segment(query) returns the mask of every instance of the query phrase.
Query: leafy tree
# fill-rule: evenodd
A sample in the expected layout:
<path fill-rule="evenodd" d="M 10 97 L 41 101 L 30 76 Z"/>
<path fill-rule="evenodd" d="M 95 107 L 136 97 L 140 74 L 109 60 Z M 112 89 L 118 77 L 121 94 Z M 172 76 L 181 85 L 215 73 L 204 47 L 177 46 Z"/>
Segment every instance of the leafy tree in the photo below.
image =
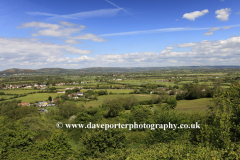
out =
<path fill-rule="evenodd" d="M 137 122 L 135 123 L 141 124 L 150 122 L 151 124 L 151 119 L 153 115 L 153 112 L 148 108 L 141 106 L 134 106 L 131 110 L 131 115 L 129 119 L 131 123 Z"/>
<path fill-rule="evenodd" d="M 60 117 L 61 116 L 64 118 L 68 118 L 73 115 L 78 113 L 79 109 L 77 107 L 75 103 L 70 102 L 66 102 L 62 104 L 61 104 L 58 106 L 59 110 Z"/>
<path fill-rule="evenodd" d="M 122 102 L 117 99 L 116 100 L 112 100 L 109 105 L 109 109 L 110 107 L 108 114 L 108 116 L 113 117 L 115 117 L 119 115 L 119 111 L 120 113 L 123 109 L 124 110 Z"/>
<path fill-rule="evenodd" d="M 52 97 L 50 95 L 48 99 L 50 102 L 52 101 Z"/>
<path fill-rule="evenodd" d="M 104 130 L 101 129 L 97 130 L 92 131 L 94 132 L 89 132 L 85 134 L 86 135 L 82 138 L 82 142 L 84 145 L 81 151 L 84 156 L 91 156 L 96 158 L 100 156 L 100 154 L 107 153 L 112 153 L 123 150 L 126 146 L 126 140 L 125 136 L 121 131 L 112 129 Z"/>
<path fill-rule="evenodd" d="M 167 101 L 168 106 L 172 109 L 176 108 L 177 104 L 177 101 L 175 97 L 172 96 L 168 98 Z"/>
<path fill-rule="evenodd" d="M 129 110 L 134 106 L 138 105 L 139 103 L 139 101 L 133 96 L 129 96 L 131 97 L 128 97 L 124 99 L 123 100 L 123 107 L 126 109 L 124 110 Z"/>
<path fill-rule="evenodd" d="M 68 136 L 64 134 L 63 131 L 59 130 L 56 130 L 55 132 L 48 141 L 41 144 L 37 147 L 38 153 L 38 157 L 42 159 L 69 159 L 70 157 L 74 157 L 74 152 L 71 148 L 71 145 L 67 142 L 69 141 L 67 137 Z"/>
<path fill-rule="evenodd" d="M 32 132 L 26 131 L 22 128 L 25 128 L 19 123 L 11 121 L 9 119 L 2 117 L 0 117 L 0 126 L 1 130 L 0 135 L 0 159 L 15 159 L 15 158 L 20 156 L 22 151 L 23 152 L 25 151 L 32 145 L 33 141 L 33 136 L 34 134 Z"/>

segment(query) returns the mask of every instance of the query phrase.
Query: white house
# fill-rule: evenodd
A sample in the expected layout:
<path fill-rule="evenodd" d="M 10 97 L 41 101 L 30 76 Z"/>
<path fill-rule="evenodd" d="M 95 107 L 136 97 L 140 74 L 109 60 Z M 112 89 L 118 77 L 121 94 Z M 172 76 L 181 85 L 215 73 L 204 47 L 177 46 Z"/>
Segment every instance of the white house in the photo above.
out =
<path fill-rule="evenodd" d="M 77 96 L 83 96 L 83 92 L 77 92 Z"/>

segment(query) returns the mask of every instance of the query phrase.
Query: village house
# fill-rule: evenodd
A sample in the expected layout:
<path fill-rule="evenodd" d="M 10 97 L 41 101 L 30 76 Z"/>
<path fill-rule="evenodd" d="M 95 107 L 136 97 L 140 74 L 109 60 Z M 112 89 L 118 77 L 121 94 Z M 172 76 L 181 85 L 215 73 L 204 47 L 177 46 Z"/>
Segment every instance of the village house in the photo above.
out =
<path fill-rule="evenodd" d="M 78 99 L 80 97 L 73 97 L 74 99 Z"/>
<path fill-rule="evenodd" d="M 83 96 L 83 92 L 77 92 L 77 96 Z"/>
<path fill-rule="evenodd" d="M 18 103 L 18 107 L 19 106 L 21 105 L 22 106 L 30 106 L 29 102 L 24 102 L 26 103 Z"/>
<path fill-rule="evenodd" d="M 45 107 L 49 104 L 46 102 L 38 102 L 38 106 L 41 107 Z"/>
<path fill-rule="evenodd" d="M 56 93 L 65 93 L 65 91 L 59 91 Z"/>
<path fill-rule="evenodd" d="M 72 93 L 72 94 L 75 98 L 77 95 L 77 93 Z"/>

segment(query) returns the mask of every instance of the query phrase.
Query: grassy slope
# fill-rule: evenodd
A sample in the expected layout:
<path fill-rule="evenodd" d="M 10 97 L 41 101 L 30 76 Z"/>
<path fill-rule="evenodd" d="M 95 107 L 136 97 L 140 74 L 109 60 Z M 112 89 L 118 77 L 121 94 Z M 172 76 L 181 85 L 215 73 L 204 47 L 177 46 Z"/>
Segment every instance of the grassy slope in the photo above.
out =
<path fill-rule="evenodd" d="M 206 111 L 208 105 L 212 104 L 213 103 L 209 100 L 212 100 L 212 98 L 201 98 L 203 99 L 187 100 L 181 100 L 177 102 L 177 105 L 176 110 L 184 112 L 193 112 L 198 111 L 202 112 Z"/>

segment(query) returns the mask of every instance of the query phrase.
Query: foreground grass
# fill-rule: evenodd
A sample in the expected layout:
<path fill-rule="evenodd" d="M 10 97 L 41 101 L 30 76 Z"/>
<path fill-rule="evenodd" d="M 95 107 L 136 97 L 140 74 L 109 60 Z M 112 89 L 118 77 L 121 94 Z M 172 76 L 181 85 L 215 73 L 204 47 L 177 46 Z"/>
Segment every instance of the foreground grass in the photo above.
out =
<path fill-rule="evenodd" d="M 201 98 L 203 99 L 187 100 L 181 100 L 177 102 L 177 105 L 176 110 L 184 112 L 197 112 L 195 111 L 205 112 L 207 110 L 207 106 L 213 103 L 211 102 L 212 98 Z"/>

